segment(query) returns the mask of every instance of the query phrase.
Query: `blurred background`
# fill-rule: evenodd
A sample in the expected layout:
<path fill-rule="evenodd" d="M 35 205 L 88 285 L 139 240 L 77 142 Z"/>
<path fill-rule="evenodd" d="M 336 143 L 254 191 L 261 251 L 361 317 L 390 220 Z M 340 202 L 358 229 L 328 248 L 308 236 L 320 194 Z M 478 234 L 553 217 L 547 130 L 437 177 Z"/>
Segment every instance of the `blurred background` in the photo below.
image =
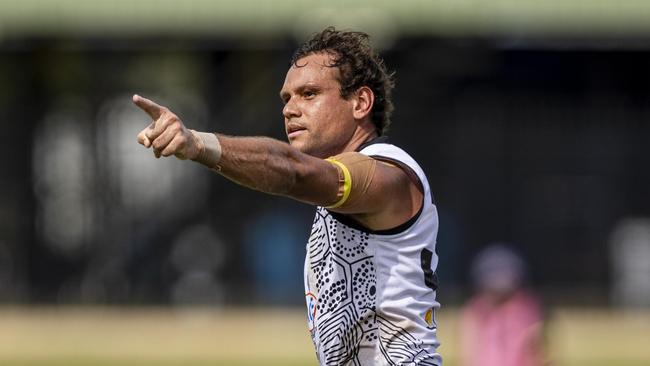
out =
<path fill-rule="evenodd" d="M 290 1 L 153 1 L 0 0 L 0 151 L 4 167 L 0 181 L 0 362 L 4 365 L 111 365 L 115 364 L 252 365 L 315 365 L 315 360 L 304 319 L 302 277 L 304 247 L 313 217 L 313 207 L 243 189 L 199 166 L 173 159 L 156 159 L 136 142 L 136 134 L 151 121 L 130 102 L 136 92 L 172 108 L 190 128 L 239 135 L 263 135 L 285 140 L 279 93 L 294 48 L 311 34 L 329 25 L 368 32 L 397 79 L 393 124 L 388 136 L 417 159 L 428 175 L 439 211 L 440 336 L 446 365 L 460 365 L 458 314 L 474 293 L 470 268 L 477 253 L 494 242 L 509 243 L 527 263 L 526 286 L 536 293 L 544 310 L 544 342 L 548 361 L 554 365 L 648 365 L 650 359 L 650 131 L 650 2 L 639 0 L 606 1 L 438 0 L 327 2 Z"/>

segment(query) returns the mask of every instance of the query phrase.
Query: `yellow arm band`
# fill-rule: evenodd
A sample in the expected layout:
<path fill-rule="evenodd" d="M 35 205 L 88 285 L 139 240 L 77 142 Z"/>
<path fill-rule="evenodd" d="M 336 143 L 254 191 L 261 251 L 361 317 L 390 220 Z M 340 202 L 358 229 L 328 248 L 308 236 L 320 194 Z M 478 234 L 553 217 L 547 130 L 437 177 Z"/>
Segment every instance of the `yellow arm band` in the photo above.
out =
<path fill-rule="evenodd" d="M 332 158 L 328 158 L 327 161 L 337 166 L 339 171 L 339 180 L 343 191 L 338 193 L 342 196 L 337 202 L 332 205 L 326 207 L 327 209 L 331 209 L 339 207 L 345 203 L 349 198 L 352 187 L 352 178 L 350 173 L 347 167 L 342 163 Z"/>

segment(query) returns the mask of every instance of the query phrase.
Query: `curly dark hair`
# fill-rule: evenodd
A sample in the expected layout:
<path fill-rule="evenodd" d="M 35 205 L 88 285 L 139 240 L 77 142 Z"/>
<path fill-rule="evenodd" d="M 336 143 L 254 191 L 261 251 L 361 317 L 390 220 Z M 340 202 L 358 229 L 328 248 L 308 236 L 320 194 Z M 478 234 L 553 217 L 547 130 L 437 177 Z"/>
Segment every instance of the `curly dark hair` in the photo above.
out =
<path fill-rule="evenodd" d="M 327 52 L 333 55 L 335 59 L 329 67 L 338 67 L 340 71 L 339 81 L 341 86 L 341 96 L 346 99 L 360 87 L 367 86 L 373 91 L 375 100 L 371 114 L 371 119 L 380 135 L 386 132 L 390 123 L 390 117 L 394 108 L 391 99 L 391 93 L 394 86 L 394 73 L 388 72 L 383 61 L 371 47 L 368 34 L 362 32 L 344 31 L 339 31 L 330 26 L 313 36 L 299 47 L 292 56 L 291 65 L 296 66 L 298 60 L 311 54 L 322 52 Z"/>

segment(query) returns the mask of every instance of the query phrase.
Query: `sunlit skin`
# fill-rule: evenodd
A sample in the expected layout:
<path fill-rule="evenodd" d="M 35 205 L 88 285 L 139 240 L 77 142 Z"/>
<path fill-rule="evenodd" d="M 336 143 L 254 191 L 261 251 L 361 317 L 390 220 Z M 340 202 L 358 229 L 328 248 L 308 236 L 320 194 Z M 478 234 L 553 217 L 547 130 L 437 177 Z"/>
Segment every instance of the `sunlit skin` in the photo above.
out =
<path fill-rule="evenodd" d="M 374 99 L 373 93 L 365 86 L 346 99 L 341 96 L 338 67 L 331 67 L 334 56 L 328 53 L 315 53 L 302 58 L 288 70 L 280 95 L 285 104 L 282 111 L 289 143 L 302 152 L 317 157 L 324 158 L 347 151 L 353 151 L 364 142 L 377 135 L 369 115 Z"/>

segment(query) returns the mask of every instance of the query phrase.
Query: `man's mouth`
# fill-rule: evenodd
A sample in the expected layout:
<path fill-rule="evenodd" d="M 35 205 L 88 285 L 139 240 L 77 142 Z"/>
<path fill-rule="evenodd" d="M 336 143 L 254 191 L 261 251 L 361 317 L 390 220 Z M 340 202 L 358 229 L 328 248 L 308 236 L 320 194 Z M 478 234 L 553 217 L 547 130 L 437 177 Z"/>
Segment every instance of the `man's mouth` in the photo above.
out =
<path fill-rule="evenodd" d="M 293 138 L 301 133 L 306 130 L 306 128 L 300 125 L 296 124 L 289 124 L 286 129 L 287 135 L 289 138 Z"/>

